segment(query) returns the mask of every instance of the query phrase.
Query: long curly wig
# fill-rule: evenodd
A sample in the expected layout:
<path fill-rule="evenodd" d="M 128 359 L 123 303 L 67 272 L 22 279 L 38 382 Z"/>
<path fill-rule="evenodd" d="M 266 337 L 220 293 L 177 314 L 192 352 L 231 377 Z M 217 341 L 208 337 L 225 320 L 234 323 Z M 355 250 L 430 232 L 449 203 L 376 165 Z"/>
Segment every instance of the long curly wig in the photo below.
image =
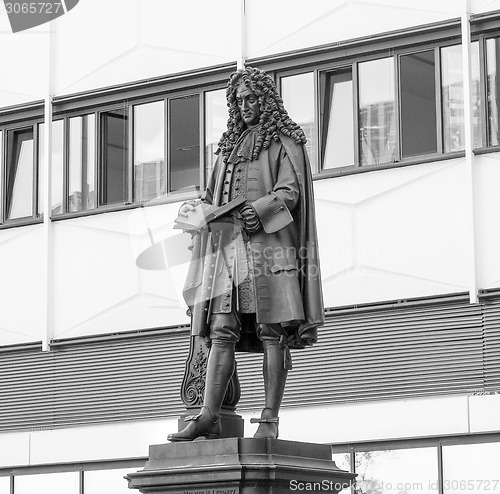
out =
<path fill-rule="evenodd" d="M 252 154 L 252 159 L 257 159 L 261 150 L 269 148 L 272 140 L 278 141 L 280 133 L 291 138 L 296 142 L 305 144 L 307 140 L 305 135 L 300 126 L 291 120 L 283 105 L 283 101 L 279 95 L 275 84 L 272 78 L 262 70 L 251 67 L 247 67 L 231 74 L 226 91 L 226 96 L 229 115 L 227 129 L 223 134 L 218 144 L 224 161 L 228 159 L 238 139 L 247 127 L 241 117 L 236 100 L 236 91 L 239 84 L 244 83 L 255 94 L 258 99 L 260 111 L 260 117 L 258 135 Z"/>

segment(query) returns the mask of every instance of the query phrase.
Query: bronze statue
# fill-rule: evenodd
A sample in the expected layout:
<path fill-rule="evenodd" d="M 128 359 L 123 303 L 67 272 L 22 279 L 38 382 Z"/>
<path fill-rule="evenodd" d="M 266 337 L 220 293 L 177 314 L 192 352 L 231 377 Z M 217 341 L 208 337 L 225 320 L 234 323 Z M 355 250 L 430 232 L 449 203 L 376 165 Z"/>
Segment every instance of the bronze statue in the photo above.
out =
<path fill-rule="evenodd" d="M 301 128 L 289 118 L 272 78 L 260 69 L 248 67 L 231 74 L 226 93 L 229 114 L 228 125 L 219 142 L 218 158 L 201 203 L 187 202 L 180 209 L 180 218 L 189 222 L 190 215 L 196 216 L 198 206 L 209 205 L 224 207 L 231 210 L 193 235 L 193 255 L 183 293 L 192 314 L 192 335 L 204 335 L 209 340 L 210 348 L 206 374 L 204 402 L 199 414 L 191 418 L 182 431 L 168 435 L 169 441 L 189 441 L 198 437 L 219 438 L 221 431 L 219 416 L 224 395 L 235 368 L 235 351 L 264 352 L 263 371 L 265 390 L 265 405 L 260 419 L 252 419 L 260 424 L 254 437 L 278 438 L 278 414 L 283 396 L 288 371 L 291 367 L 290 348 L 305 348 L 317 341 L 317 328 L 325 322 L 320 277 L 311 172 L 304 146 L 306 138 Z"/>

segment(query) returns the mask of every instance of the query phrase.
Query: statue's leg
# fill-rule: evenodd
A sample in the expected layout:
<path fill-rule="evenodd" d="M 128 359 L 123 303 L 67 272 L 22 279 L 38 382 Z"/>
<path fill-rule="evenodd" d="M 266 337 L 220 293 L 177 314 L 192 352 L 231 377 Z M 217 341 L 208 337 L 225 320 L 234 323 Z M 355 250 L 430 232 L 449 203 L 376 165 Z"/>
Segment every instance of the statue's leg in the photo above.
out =
<path fill-rule="evenodd" d="M 285 365 L 285 360 L 287 348 L 281 344 L 279 338 L 269 336 L 267 337 L 263 336 L 264 330 L 260 334 L 264 348 L 263 373 L 265 393 L 265 406 L 262 412 L 260 419 L 250 419 L 254 423 L 260 423 L 254 437 L 277 438 L 278 436 L 279 411 L 284 393 L 288 371 Z"/>
<path fill-rule="evenodd" d="M 211 347 L 208 359 L 203 406 L 199 414 L 187 417 L 188 424 L 182 431 L 168 435 L 168 441 L 190 441 L 202 436 L 211 439 L 220 437 L 221 432 L 220 415 L 221 407 L 230 380 L 235 368 L 235 345 L 239 336 L 239 327 L 236 317 L 232 314 L 217 314 L 212 316 L 211 333 Z"/>

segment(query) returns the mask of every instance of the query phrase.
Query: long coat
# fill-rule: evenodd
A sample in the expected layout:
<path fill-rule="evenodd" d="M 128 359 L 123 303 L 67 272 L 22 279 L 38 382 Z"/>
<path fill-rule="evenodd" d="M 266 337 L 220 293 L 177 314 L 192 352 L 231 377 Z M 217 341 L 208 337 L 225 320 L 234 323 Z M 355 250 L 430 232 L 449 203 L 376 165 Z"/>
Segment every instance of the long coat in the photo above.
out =
<path fill-rule="evenodd" d="M 324 316 L 311 173 L 305 149 L 286 136 L 281 136 L 280 142 L 272 142 L 268 150 L 261 150 L 258 159 L 246 163 L 244 186 L 247 203 L 251 203 L 258 216 L 263 228 L 246 240 L 251 255 L 255 294 L 256 323 L 281 323 L 294 330 L 297 338 L 294 346 L 299 348 L 310 345 L 317 341 L 317 328 L 324 324 Z M 226 257 L 231 254 L 231 249 L 224 248 L 222 240 L 229 229 L 212 228 L 204 231 L 194 237 L 193 255 L 184 289 L 184 297 L 192 313 L 192 334 L 208 335 L 213 302 L 214 286 L 217 282 L 221 253 Z M 203 200 L 209 204 L 222 205 L 227 201 L 227 185 L 238 170 L 223 162 L 220 155 L 208 184 Z M 218 311 L 230 311 L 232 287 L 228 285 L 216 290 Z M 238 349 L 245 351 L 261 350 L 254 331 L 244 331 Z M 233 238 L 242 232 L 232 227 Z M 223 276 L 223 283 L 228 283 L 232 276 Z"/>

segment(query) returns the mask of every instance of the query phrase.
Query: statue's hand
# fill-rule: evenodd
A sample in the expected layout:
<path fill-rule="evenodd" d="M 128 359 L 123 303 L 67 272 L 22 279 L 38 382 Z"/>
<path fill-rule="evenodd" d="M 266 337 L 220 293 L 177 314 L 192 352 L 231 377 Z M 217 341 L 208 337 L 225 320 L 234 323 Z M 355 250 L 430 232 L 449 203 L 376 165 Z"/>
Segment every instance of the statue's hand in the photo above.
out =
<path fill-rule="evenodd" d="M 184 203 L 179 210 L 178 215 L 179 216 L 183 217 L 187 217 L 189 213 L 195 210 L 195 206 L 191 203 Z"/>
<path fill-rule="evenodd" d="M 243 223 L 243 227 L 245 231 L 248 235 L 252 235 L 260 230 L 262 226 L 258 216 L 254 208 L 249 204 L 245 204 L 239 209 L 238 214 L 241 219 Z"/>

